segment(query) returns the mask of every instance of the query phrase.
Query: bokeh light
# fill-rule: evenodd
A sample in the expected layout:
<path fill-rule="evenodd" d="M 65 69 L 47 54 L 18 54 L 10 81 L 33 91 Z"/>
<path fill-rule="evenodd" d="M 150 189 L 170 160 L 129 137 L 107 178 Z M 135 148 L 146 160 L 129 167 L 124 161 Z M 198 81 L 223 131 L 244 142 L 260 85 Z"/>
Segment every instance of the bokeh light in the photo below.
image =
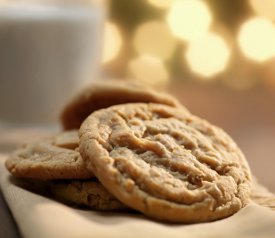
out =
<path fill-rule="evenodd" d="M 262 16 L 270 19 L 273 20 L 275 19 L 275 0 L 250 0 L 250 4 L 254 11 L 260 16 Z"/>
<path fill-rule="evenodd" d="M 134 46 L 139 55 L 147 54 L 164 59 L 170 58 L 176 45 L 176 40 L 172 34 L 169 28 L 165 22 L 157 21 L 150 21 L 140 25 L 136 32 L 134 36 Z"/>
<path fill-rule="evenodd" d="M 244 23 L 241 27 L 238 36 L 238 42 L 241 49 L 245 56 L 256 61 L 261 62 L 265 61 L 275 56 L 275 28 L 273 24 L 265 18 L 261 18 L 257 17 L 249 20 Z"/>
<path fill-rule="evenodd" d="M 147 0 L 150 4 L 154 6 L 160 8 L 165 8 L 163 9 L 168 8 L 169 8 L 174 0 Z"/>
<path fill-rule="evenodd" d="M 228 46 L 222 37 L 216 34 L 212 33 L 208 33 L 199 40 L 190 43 L 188 46 L 185 57 L 190 68 L 193 72 L 198 74 L 198 75 L 202 76 L 206 79 L 219 73 L 223 71 L 226 67 L 228 63 L 230 56 L 230 50 Z"/>
<path fill-rule="evenodd" d="M 208 30 L 212 21 L 212 17 L 210 12 L 208 8 L 204 2 L 199 0 L 183 0 L 179 1 L 174 1 L 168 13 L 167 17 L 167 21 L 174 35 L 182 39 L 187 41 L 191 41 L 199 38 L 203 36 Z"/>
<path fill-rule="evenodd" d="M 167 70 L 165 66 L 162 61 L 158 58 L 148 55 L 143 55 L 130 61 L 128 68 L 131 77 L 132 77 L 138 81 L 154 87 L 156 86 L 158 87 L 162 87 L 166 86 L 169 81 L 169 75 Z"/>
<path fill-rule="evenodd" d="M 118 28 L 115 24 L 109 22 L 105 24 L 104 33 L 103 52 L 103 57 L 102 62 L 105 63 L 109 62 L 114 59 L 116 58 L 120 51 L 122 46 L 122 37 L 120 32 Z"/>

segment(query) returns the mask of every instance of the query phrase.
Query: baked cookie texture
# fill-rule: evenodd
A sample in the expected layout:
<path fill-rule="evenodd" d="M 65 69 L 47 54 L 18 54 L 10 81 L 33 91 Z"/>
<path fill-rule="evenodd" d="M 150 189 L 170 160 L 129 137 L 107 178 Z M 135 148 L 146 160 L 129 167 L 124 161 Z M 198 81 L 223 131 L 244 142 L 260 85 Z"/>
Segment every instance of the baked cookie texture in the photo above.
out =
<path fill-rule="evenodd" d="M 137 102 L 141 102 L 146 103 L 150 102 L 163 104 L 175 107 L 183 107 L 178 100 L 171 96 L 163 92 L 158 92 L 142 84 L 137 83 L 130 81 L 106 80 L 108 81 L 98 81 L 93 83 L 89 86 L 85 88 L 77 95 L 72 99 L 64 109 L 60 116 L 62 125 L 65 130 L 75 129 L 79 129 L 82 122 L 93 112 L 99 109 L 106 108 L 113 105 L 126 103 Z"/>
<path fill-rule="evenodd" d="M 40 139 L 32 143 L 26 144 L 11 154 L 6 161 L 5 165 L 12 175 L 16 177 L 38 179 L 44 180 L 55 179 L 85 179 L 93 177 L 93 174 L 86 169 L 78 149 L 79 142 L 78 133 L 75 129 L 74 131 L 66 131 L 51 137 Z"/>
<path fill-rule="evenodd" d="M 50 192 L 52 193 L 54 197 L 71 205 L 89 208 L 93 210 L 104 211 L 130 211 L 130 208 L 125 205 L 118 200 L 104 188 L 100 182 L 95 178 L 93 179 L 85 180 L 63 181 L 65 180 L 59 181 L 61 180 L 55 181 L 51 181 L 49 188 Z"/>
<path fill-rule="evenodd" d="M 80 152 L 88 169 L 95 174 L 104 187 L 123 203 L 155 219 L 173 222 L 186 222 L 184 223 L 211 221 L 232 215 L 247 204 L 251 189 L 251 177 L 250 170 L 243 154 L 233 140 L 221 129 L 191 114 L 185 110 L 159 104 L 129 103 L 131 104 L 119 105 L 97 111 L 90 115 L 83 123 L 79 131 L 80 139 Z"/>

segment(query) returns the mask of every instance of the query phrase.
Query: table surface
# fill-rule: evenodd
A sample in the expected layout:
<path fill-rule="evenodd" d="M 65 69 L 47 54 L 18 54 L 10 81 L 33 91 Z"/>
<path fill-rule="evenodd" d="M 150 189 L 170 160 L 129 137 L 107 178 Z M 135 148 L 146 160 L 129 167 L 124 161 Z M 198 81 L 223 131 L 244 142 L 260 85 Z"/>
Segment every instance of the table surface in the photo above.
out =
<path fill-rule="evenodd" d="M 176 86 L 172 89 L 174 94 L 185 104 L 190 111 L 225 129 L 232 136 L 243 151 L 247 158 L 254 174 L 259 180 L 259 182 L 266 186 L 273 192 L 275 192 L 275 164 L 274 160 L 275 150 L 275 110 L 273 109 L 275 100 L 275 94 L 269 94 L 265 92 L 258 91 L 254 94 L 250 92 L 241 93 L 224 92 L 219 89 L 211 88 L 206 89 L 205 86 L 197 87 L 187 86 L 184 87 Z M 52 127 L 51 130 L 43 128 L 2 128 L 0 122 L 0 153 L 8 153 L 22 143 L 40 136 L 43 134 L 52 133 Z M 19 238 L 20 236 L 18 229 L 7 206 L 1 193 L 0 194 L 0 238 Z"/>

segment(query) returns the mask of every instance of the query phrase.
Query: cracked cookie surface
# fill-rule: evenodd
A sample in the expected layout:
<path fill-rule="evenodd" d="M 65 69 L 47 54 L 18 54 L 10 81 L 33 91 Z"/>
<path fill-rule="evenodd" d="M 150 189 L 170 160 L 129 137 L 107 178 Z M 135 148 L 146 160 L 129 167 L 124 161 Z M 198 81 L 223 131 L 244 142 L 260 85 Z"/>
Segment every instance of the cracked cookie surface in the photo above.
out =
<path fill-rule="evenodd" d="M 92 114 L 85 120 L 80 129 L 80 152 L 88 169 L 94 173 L 100 181 L 114 196 L 127 205 L 153 218 L 173 222 L 197 222 L 210 221 L 230 216 L 246 205 L 249 199 L 251 187 L 251 177 L 248 165 L 242 153 L 233 140 L 221 129 L 191 114 L 186 111 L 158 104 L 133 103 L 131 104 L 119 105 L 97 111 Z"/>
<path fill-rule="evenodd" d="M 136 83 L 132 81 L 106 80 L 108 81 L 98 81 L 93 83 L 78 93 L 66 106 L 61 114 L 61 122 L 65 130 L 72 129 L 78 129 L 83 121 L 93 112 L 100 109 L 119 104 L 135 102 L 143 102 L 145 103 L 150 102 L 163 104 L 175 107 L 184 107 L 173 97 L 163 92 L 158 92 L 142 84 Z"/>
<path fill-rule="evenodd" d="M 58 199 L 72 205 L 84 207 L 89 208 L 93 210 L 104 211 L 128 211 L 131 209 L 125 205 L 118 200 L 104 188 L 100 182 L 96 178 L 82 181 L 79 180 L 75 181 L 52 181 L 49 187 L 52 194 Z"/>
<path fill-rule="evenodd" d="M 44 138 L 28 144 L 26 144 L 12 153 L 8 158 L 5 164 L 7 168 L 13 176 L 24 178 L 29 178 L 46 180 L 53 179 L 83 179 L 93 177 L 93 174 L 86 169 L 81 156 L 78 150 L 79 140 L 77 130 L 73 131 L 67 131 L 48 138 Z"/>

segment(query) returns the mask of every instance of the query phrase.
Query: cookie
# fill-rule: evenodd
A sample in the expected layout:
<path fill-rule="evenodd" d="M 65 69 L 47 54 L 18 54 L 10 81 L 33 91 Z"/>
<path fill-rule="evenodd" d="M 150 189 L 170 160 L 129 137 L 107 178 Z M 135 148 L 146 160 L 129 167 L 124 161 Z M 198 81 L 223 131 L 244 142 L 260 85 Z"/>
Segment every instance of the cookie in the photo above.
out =
<path fill-rule="evenodd" d="M 95 112 L 84 121 L 80 129 L 80 152 L 88 169 L 94 173 L 107 190 L 123 203 L 153 218 L 166 221 L 190 223 L 210 221 L 230 216 L 246 205 L 249 199 L 251 187 L 251 177 L 248 165 L 242 153 L 235 143 L 222 129 L 218 128 L 186 111 L 159 104 L 152 104 L 134 103 L 132 104 L 118 105 Z"/>
<path fill-rule="evenodd" d="M 6 162 L 6 166 L 13 176 L 24 178 L 29 178 L 45 180 L 52 179 L 84 179 L 93 177 L 93 174 L 87 170 L 78 151 L 79 140 L 77 131 L 67 131 L 51 137 L 41 139 L 32 143 L 26 144 L 10 155 Z"/>
<path fill-rule="evenodd" d="M 59 200 L 63 201 L 71 205 L 76 206 L 85 207 L 93 210 L 104 211 L 127 211 L 131 209 L 123 204 L 107 191 L 96 178 L 82 181 L 78 180 L 79 181 L 52 181 L 50 184 L 49 189 L 53 196 Z"/>
<path fill-rule="evenodd" d="M 134 102 L 152 102 L 157 103 L 164 104 L 175 107 L 183 107 L 175 98 L 165 93 L 155 91 L 147 86 L 129 81 L 112 81 L 99 81 L 95 82 L 86 88 L 77 95 L 64 109 L 61 115 L 61 122 L 65 130 L 74 129 L 78 129 L 83 121 L 93 112 L 99 109 L 105 108 L 113 105 Z"/>

